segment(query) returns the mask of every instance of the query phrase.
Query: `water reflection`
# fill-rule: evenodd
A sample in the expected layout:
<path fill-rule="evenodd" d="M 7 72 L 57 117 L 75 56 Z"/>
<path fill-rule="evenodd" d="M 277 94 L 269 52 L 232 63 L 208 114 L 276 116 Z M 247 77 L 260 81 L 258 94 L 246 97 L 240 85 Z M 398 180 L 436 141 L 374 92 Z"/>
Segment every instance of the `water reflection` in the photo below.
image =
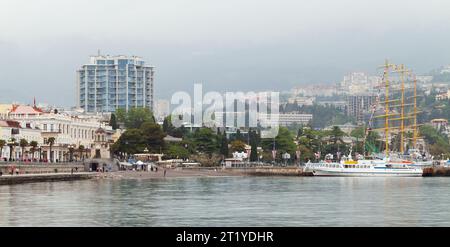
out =
<path fill-rule="evenodd" d="M 227 178 L 191 178 L 156 180 L 99 180 L 28 184 L 8 186 L 0 186 L 0 226 L 450 226 L 450 215 L 445 213 L 450 202 L 447 178 L 337 178 L 301 177 L 229 177 Z"/>

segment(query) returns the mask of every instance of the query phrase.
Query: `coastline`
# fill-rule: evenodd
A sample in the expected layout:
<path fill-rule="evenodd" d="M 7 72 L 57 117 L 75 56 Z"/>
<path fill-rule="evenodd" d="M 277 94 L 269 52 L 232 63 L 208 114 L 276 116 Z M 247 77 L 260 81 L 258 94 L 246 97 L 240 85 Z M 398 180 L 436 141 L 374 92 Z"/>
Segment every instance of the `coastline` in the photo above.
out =
<path fill-rule="evenodd" d="M 213 170 L 193 170 L 171 169 L 166 169 L 166 173 L 164 177 L 164 170 L 159 168 L 157 172 L 139 171 L 122 171 L 102 173 L 96 173 L 92 178 L 103 179 L 154 179 L 177 178 L 187 178 L 210 177 L 230 177 L 245 176 L 245 174 L 239 172 L 229 171 L 219 170 L 221 169 Z"/>

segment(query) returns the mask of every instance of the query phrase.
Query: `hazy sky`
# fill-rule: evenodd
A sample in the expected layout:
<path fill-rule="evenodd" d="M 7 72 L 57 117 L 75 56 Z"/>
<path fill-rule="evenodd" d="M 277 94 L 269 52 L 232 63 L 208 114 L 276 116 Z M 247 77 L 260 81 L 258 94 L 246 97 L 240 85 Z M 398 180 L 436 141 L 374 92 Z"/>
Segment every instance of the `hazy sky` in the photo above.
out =
<path fill-rule="evenodd" d="M 326 83 L 340 81 L 344 74 L 353 71 L 365 71 L 373 74 L 386 57 L 397 63 L 405 63 L 421 74 L 450 62 L 450 0 L 404 1 L 380 0 L 314 0 L 309 1 L 267 0 L 122 0 L 0 0 L 0 102 L 18 101 L 30 104 L 34 95 L 40 101 L 67 106 L 75 105 L 75 82 L 76 70 L 100 49 L 103 54 L 139 55 L 156 67 L 155 87 L 157 98 L 169 98 L 173 92 L 180 90 L 192 90 L 194 83 L 203 82 L 205 90 L 236 91 L 260 90 L 265 89 L 286 90 L 301 83 Z"/>

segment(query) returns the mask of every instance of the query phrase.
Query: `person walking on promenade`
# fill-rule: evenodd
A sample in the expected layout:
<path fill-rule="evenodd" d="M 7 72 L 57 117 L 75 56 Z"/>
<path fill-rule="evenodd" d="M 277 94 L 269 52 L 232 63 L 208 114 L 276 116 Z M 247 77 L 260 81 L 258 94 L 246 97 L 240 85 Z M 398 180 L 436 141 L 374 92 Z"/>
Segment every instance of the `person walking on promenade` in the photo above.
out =
<path fill-rule="evenodd" d="M 166 177 L 166 173 L 167 171 L 168 170 L 164 169 L 164 177 Z"/>

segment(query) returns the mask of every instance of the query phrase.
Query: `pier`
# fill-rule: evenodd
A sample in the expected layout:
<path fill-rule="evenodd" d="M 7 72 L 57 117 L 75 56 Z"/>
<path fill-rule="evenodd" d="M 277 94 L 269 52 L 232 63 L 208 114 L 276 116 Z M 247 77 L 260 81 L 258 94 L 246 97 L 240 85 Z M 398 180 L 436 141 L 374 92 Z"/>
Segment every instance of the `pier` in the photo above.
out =
<path fill-rule="evenodd" d="M 444 167 L 441 166 L 437 167 L 428 167 L 423 169 L 423 177 L 443 176 L 450 176 L 450 167 Z"/>

